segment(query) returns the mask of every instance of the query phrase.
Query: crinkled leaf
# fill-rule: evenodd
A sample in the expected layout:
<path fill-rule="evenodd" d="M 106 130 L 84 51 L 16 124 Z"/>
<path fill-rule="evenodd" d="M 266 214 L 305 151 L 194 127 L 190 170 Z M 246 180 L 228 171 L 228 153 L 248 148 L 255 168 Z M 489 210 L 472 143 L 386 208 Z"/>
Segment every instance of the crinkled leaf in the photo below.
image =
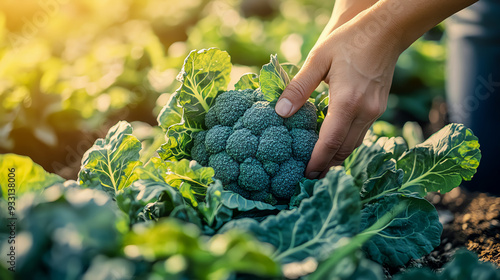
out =
<path fill-rule="evenodd" d="M 205 201 L 200 203 L 197 208 L 206 223 L 211 229 L 215 230 L 219 229 L 222 225 L 230 220 L 232 216 L 232 210 L 224 206 L 222 202 L 222 194 L 223 190 L 222 183 L 218 180 L 210 185 L 207 190 Z"/>
<path fill-rule="evenodd" d="M 255 89 L 259 88 L 259 78 L 258 74 L 253 73 L 250 73 L 243 75 L 235 85 L 235 89 L 238 90 L 251 89 L 255 90 Z"/>
<path fill-rule="evenodd" d="M 2 154 L 0 157 L 0 168 L 2 175 L 0 182 L 0 197 L 6 198 L 9 194 L 9 189 L 15 190 L 15 194 L 11 192 L 12 195 L 18 196 L 24 193 L 34 191 L 41 191 L 50 186 L 64 181 L 65 180 L 58 175 L 46 172 L 41 166 L 33 162 L 29 157 L 12 154 Z M 9 179 L 13 180 L 14 187 L 9 188 Z"/>
<path fill-rule="evenodd" d="M 182 70 L 178 78 L 182 83 L 181 87 L 178 89 L 177 98 L 180 104 L 184 109 L 184 119 L 192 123 L 199 124 L 204 124 L 204 116 L 208 111 L 214 102 L 218 92 L 226 90 L 230 78 L 231 66 L 230 57 L 227 52 L 214 48 L 196 51 L 192 51 L 185 60 Z"/>
<path fill-rule="evenodd" d="M 276 206 L 259 201 L 250 200 L 243 197 L 242 196 L 231 191 L 222 191 L 221 197 L 223 205 L 230 209 L 236 209 L 242 212 L 250 211 L 255 209 L 260 210 L 273 210 L 277 209 Z"/>
<path fill-rule="evenodd" d="M 270 63 L 264 65 L 260 71 L 259 84 L 263 95 L 266 100 L 270 102 L 274 102 L 278 100 L 279 97 L 287 85 L 289 84 L 290 80 L 286 71 L 282 67 L 279 63 L 277 55 L 271 55 Z"/>
<path fill-rule="evenodd" d="M 79 178 L 82 184 L 90 187 L 95 186 L 97 182 L 113 194 L 131 184 L 133 180 L 134 169 L 142 164 L 139 160 L 141 147 L 141 143 L 136 137 L 132 135 L 132 128 L 130 124 L 125 121 L 121 121 L 111 128 L 104 139 L 97 139 L 94 144 L 84 155 L 82 159 L 82 167 L 79 174 Z"/>
<path fill-rule="evenodd" d="M 359 195 L 353 183 L 352 177 L 346 175 L 342 168 L 334 168 L 327 173 L 326 177 L 316 183 L 314 187 L 314 196 L 303 200 L 298 209 L 284 210 L 275 216 L 269 216 L 260 224 L 251 219 L 244 219 L 234 220 L 225 225 L 223 229 L 242 228 L 252 231 L 259 240 L 270 243 L 277 248 L 274 258 L 282 263 L 301 261 L 308 257 L 313 257 L 319 259 L 325 258 L 338 247 L 341 239 L 352 236 L 358 232 L 360 221 L 360 207 Z"/>
<path fill-rule="evenodd" d="M 404 173 L 401 169 L 396 169 L 396 162 L 393 158 L 378 165 L 379 168 L 374 172 L 372 172 L 370 178 L 365 181 L 361 190 L 360 194 L 364 202 L 371 200 L 390 193 L 394 193 L 399 191 L 401 187 Z"/>
<path fill-rule="evenodd" d="M 424 142 L 403 154 L 397 162 L 397 168 L 404 170 L 404 176 L 402 189 L 417 192 L 422 196 L 431 191 L 438 191 L 445 193 L 458 186 L 462 180 L 471 180 L 479 164 L 481 157 L 478 140 L 471 130 L 460 124 L 449 124 L 434 134 Z"/>
<path fill-rule="evenodd" d="M 167 184 L 173 187 L 178 188 L 184 197 L 188 198 L 195 207 L 198 206 L 198 201 L 203 200 L 210 184 L 214 182 L 213 178 L 214 172 L 213 168 L 202 166 L 195 161 L 191 161 L 184 159 L 180 161 L 164 162 L 166 170 L 166 174 L 164 175 L 164 179 Z"/>
<path fill-rule="evenodd" d="M 163 182 L 148 181 L 141 180 L 134 182 L 134 185 L 141 191 L 144 189 L 143 193 L 133 190 L 138 195 L 134 197 L 128 196 L 129 199 L 135 199 L 135 203 L 143 204 L 147 201 L 142 210 L 137 216 L 137 221 L 145 221 L 152 220 L 157 221 L 163 217 L 172 217 L 195 224 L 199 227 L 201 227 L 201 220 L 199 219 L 197 211 L 184 199 L 184 197 L 178 189 L 174 188 Z M 147 194 L 149 196 L 142 197 Z M 131 193 L 133 196 L 134 192 Z"/>
<path fill-rule="evenodd" d="M 313 196 L 313 192 L 315 183 L 319 180 L 315 179 L 313 180 L 305 178 L 298 182 L 298 193 L 295 194 L 290 200 L 290 201 L 289 205 L 291 209 L 296 208 L 299 206 L 303 199 L 308 198 Z"/>
<path fill-rule="evenodd" d="M 143 213 L 146 205 L 157 202 L 160 196 L 164 192 L 171 192 L 168 196 L 170 200 L 170 204 L 173 208 L 166 210 L 170 213 L 177 205 L 185 206 L 185 203 L 181 194 L 175 189 L 162 182 L 157 182 L 149 180 L 138 180 L 118 194 L 116 196 L 117 203 L 121 210 L 129 215 L 131 223 L 133 224 L 140 221 L 143 221 L 146 216 Z"/>
<path fill-rule="evenodd" d="M 379 138 L 372 133 L 368 133 L 363 142 L 344 162 L 344 164 L 347 173 L 354 177 L 355 182 L 357 186 L 362 187 L 366 180 L 373 176 L 384 162 L 400 155 L 406 149 L 406 145 L 402 139 L 403 138 L 391 138 L 383 137 Z"/>
<path fill-rule="evenodd" d="M 186 123 L 183 123 L 171 126 L 170 126 L 166 134 L 166 143 L 161 146 L 157 152 L 163 160 L 173 160 L 178 161 L 184 159 L 191 159 L 191 155 L 190 151 L 193 145 L 192 133 L 202 130 L 201 126 L 191 126 L 191 124 Z"/>
<path fill-rule="evenodd" d="M 400 194 L 389 194 L 370 204 L 365 205 L 362 211 L 361 229 L 366 229 L 375 223 L 385 214 L 393 210 L 398 206 L 404 205 L 404 209 L 384 227 L 379 230 L 369 241 L 364 244 L 363 249 L 369 258 L 379 263 L 390 266 L 403 266 L 411 259 L 417 259 L 431 252 L 434 248 L 440 244 L 440 239 L 442 228 L 437 212 L 433 205 L 426 200 L 416 196 L 404 196 Z"/>

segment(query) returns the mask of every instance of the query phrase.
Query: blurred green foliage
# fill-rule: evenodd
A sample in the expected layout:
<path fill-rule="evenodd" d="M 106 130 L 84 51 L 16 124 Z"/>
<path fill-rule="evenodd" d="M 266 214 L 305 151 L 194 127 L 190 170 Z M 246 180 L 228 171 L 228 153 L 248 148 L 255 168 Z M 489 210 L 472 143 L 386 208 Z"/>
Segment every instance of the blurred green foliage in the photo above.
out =
<path fill-rule="evenodd" d="M 155 126 L 155 117 L 177 87 L 176 76 L 190 50 L 215 47 L 229 52 L 234 66 L 229 88 L 246 72 L 256 72 L 258 66 L 267 63 L 270 54 L 277 53 L 283 62 L 299 64 L 303 62 L 329 18 L 334 1 L 292 0 L 194 0 L 184 1 L 162 0 L 89 0 L 67 1 L 57 0 L 25 1 L 21 6 L 16 0 L 3 0 L 0 4 L 0 153 L 11 152 L 28 155 L 47 169 L 68 178 L 74 178 L 83 153 L 97 137 L 102 137 L 110 126 L 119 120 L 138 121 Z M 403 123 L 407 120 L 426 121 L 434 97 L 444 93 L 444 46 L 438 41 L 420 40 L 402 55 L 397 67 L 387 113 L 381 118 L 391 122 Z M 156 133 L 150 143 L 161 144 L 163 135 Z"/>

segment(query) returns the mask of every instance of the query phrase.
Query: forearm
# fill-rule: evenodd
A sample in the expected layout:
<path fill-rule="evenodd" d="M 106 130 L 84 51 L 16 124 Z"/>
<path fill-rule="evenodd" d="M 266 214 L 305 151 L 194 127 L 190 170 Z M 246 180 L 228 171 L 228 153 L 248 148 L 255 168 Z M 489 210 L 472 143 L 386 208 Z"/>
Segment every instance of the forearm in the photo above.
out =
<path fill-rule="evenodd" d="M 400 50 L 403 51 L 422 35 L 430 29 L 448 17 L 462 9 L 478 1 L 476 0 L 413 0 L 409 1 L 393 0 L 380 0 L 375 4 L 358 14 L 359 19 L 364 21 L 387 22 L 387 32 L 396 37 L 400 44 Z"/>
<path fill-rule="evenodd" d="M 330 19 L 327 25 L 324 29 L 318 40 L 319 42 L 326 38 L 331 32 L 343 24 L 350 20 L 361 12 L 369 8 L 379 0 L 336 0 Z"/>

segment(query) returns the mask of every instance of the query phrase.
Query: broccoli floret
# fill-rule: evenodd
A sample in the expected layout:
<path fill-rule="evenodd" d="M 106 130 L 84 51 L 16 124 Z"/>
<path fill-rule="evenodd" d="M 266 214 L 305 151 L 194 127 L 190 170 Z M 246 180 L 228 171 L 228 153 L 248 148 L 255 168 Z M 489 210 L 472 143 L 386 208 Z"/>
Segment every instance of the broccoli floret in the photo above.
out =
<path fill-rule="evenodd" d="M 292 149 L 294 158 L 303 162 L 307 164 L 311 156 L 314 146 L 318 139 L 318 135 L 312 130 L 298 129 L 292 129 L 290 132 L 293 140 L 292 143 Z"/>
<path fill-rule="evenodd" d="M 244 189 L 239 187 L 239 185 L 235 182 L 229 184 L 224 186 L 224 189 L 227 190 L 231 191 L 240 195 L 244 197 L 244 198 L 251 199 L 251 193 L 248 191 Z"/>
<path fill-rule="evenodd" d="M 255 192 L 251 193 L 251 197 L 250 198 L 251 200 L 260 201 L 273 205 L 277 204 L 277 200 L 275 199 L 273 195 L 266 191 L 258 191 L 260 192 Z"/>
<path fill-rule="evenodd" d="M 313 104 L 308 102 L 293 116 L 288 119 L 284 119 L 277 115 L 269 102 L 263 100 L 263 94 L 258 90 L 245 90 L 241 91 L 230 91 L 223 93 L 217 97 L 215 103 L 205 116 L 205 124 L 209 128 L 206 133 L 193 134 L 194 144 L 191 152 L 194 159 L 203 165 L 207 164 L 214 169 L 215 173 L 214 177 L 222 181 L 224 188 L 239 194 L 246 198 L 274 204 L 279 200 L 287 200 L 294 194 L 297 183 L 302 179 L 305 168 L 318 137 L 316 131 L 316 110 Z"/>
<path fill-rule="evenodd" d="M 210 129 L 207 133 L 205 139 L 205 146 L 207 151 L 212 154 L 219 153 L 225 149 L 227 140 L 231 136 L 232 132 L 232 128 L 225 126 L 217 125 Z"/>
<path fill-rule="evenodd" d="M 228 91 L 219 95 L 216 99 L 215 110 L 218 120 L 222 125 L 227 126 L 233 126 L 242 115 L 252 106 L 253 102 L 244 94 L 240 91 Z"/>
<path fill-rule="evenodd" d="M 230 156 L 225 152 L 221 152 L 210 156 L 209 159 L 208 166 L 212 167 L 215 173 L 214 176 L 221 181 L 223 185 L 238 181 L 239 171 L 239 164 Z"/>
<path fill-rule="evenodd" d="M 269 161 L 263 161 L 263 166 L 264 168 L 268 174 L 268 175 L 273 176 L 278 172 L 279 168 L 279 164 L 275 162 Z"/>
<path fill-rule="evenodd" d="M 205 116 L 205 124 L 208 129 L 210 129 L 217 125 L 220 125 L 218 118 L 217 118 L 215 106 L 209 110 Z"/>
<path fill-rule="evenodd" d="M 238 181 L 240 187 L 251 192 L 267 190 L 261 186 L 269 186 L 270 180 L 269 182 L 269 177 L 263 167 L 261 163 L 257 160 L 253 158 L 247 158 L 244 162 L 240 164 L 240 173 Z"/>
<path fill-rule="evenodd" d="M 291 159 L 282 164 L 276 176 L 272 178 L 271 185 L 271 192 L 276 198 L 283 199 L 290 199 L 294 194 L 297 183 L 303 178 L 303 174 L 306 166 L 303 162 Z"/>
<path fill-rule="evenodd" d="M 243 162 L 246 159 L 255 157 L 259 143 L 259 138 L 252 134 L 250 130 L 244 128 L 234 132 L 227 141 L 226 149 L 227 153 L 239 162 Z"/>
<path fill-rule="evenodd" d="M 267 101 L 259 101 L 254 103 L 251 108 L 246 111 L 243 116 L 243 125 L 250 130 L 256 135 L 260 135 L 265 129 L 271 126 L 283 126 L 283 118 L 276 114 L 275 110 L 271 107 Z"/>
<path fill-rule="evenodd" d="M 260 142 L 256 156 L 260 161 L 271 161 L 280 163 L 290 158 L 292 153 L 292 139 L 288 130 L 283 126 L 271 126 L 264 131 L 260 139 Z"/>
<path fill-rule="evenodd" d="M 193 147 L 191 151 L 192 158 L 202 165 L 204 166 L 208 165 L 209 155 L 206 150 L 205 145 L 205 139 L 207 132 L 208 131 L 201 131 L 199 132 L 193 133 L 192 137 L 193 137 L 194 146 Z"/>
<path fill-rule="evenodd" d="M 316 109 L 315 105 L 307 101 L 295 114 L 290 117 L 285 119 L 284 123 L 286 127 L 290 130 L 294 128 L 299 128 L 309 130 L 315 130 L 317 126 L 317 118 Z"/>

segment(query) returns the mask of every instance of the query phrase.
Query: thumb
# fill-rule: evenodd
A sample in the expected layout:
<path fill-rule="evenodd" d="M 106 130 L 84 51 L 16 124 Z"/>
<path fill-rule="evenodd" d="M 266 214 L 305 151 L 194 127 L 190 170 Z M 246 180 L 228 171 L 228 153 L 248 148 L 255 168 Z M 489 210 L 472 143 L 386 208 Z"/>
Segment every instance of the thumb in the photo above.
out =
<path fill-rule="evenodd" d="M 322 80 L 324 75 L 317 65 L 315 65 L 309 58 L 297 74 L 287 86 L 279 98 L 275 107 L 276 113 L 282 117 L 290 117 L 303 105 Z"/>

